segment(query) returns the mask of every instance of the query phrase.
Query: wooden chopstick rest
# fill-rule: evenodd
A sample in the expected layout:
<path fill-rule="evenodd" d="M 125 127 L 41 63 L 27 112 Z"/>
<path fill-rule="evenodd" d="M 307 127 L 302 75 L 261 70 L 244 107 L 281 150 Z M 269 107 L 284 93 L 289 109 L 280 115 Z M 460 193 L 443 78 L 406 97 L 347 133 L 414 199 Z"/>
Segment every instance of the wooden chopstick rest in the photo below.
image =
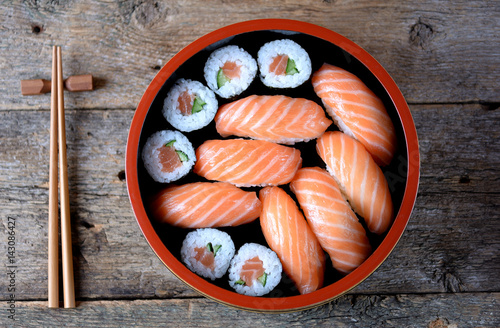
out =
<path fill-rule="evenodd" d="M 74 92 L 85 91 L 89 91 L 93 90 L 93 76 L 90 74 L 83 75 L 76 75 L 68 77 L 64 82 L 64 88 L 68 91 Z M 21 80 L 21 91 L 23 95 L 38 95 L 50 92 L 52 84 L 50 80 L 40 79 L 32 79 L 30 80 Z"/>

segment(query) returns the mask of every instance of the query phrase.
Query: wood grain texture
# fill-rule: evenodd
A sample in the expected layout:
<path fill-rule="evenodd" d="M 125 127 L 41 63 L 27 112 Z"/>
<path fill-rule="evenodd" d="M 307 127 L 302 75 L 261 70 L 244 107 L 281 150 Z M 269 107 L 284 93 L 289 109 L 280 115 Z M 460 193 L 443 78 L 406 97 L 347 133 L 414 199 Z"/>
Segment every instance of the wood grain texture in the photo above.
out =
<path fill-rule="evenodd" d="M 62 45 L 65 75 L 93 74 L 96 80 L 96 91 L 75 93 L 68 98 L 66 108 L 135 108 L 146 87 L 158 71 L 177 52 L 199 37 L 226 25 L 251 19 L 268 18 L 284 18 L 301 20 L 319 25 L 340 33 L 360 45 L 379 61 L 394 79 L 410 103 L 475 102 L 499 103 L 500 83 L 498 78 L 500 30 L 500 10 L 495 1 L 413 2 L 387 1 L 382 3 L 374 1 L 299 1 L 202 1 L 116 1 L 94 0 L 82 2 L 22 1 L 18 0 L 1 7 L 0 39 L 11 48 L 1 47 L 0 69 L 5 72 L 16 72 L 2 75 L 0 81 L 4 87 L 0 91 L 4 105 L 1 109 L 46 109 L 48 103 L 44 96 L 20 97 L 20 79 L 50 78 L 50 49 L 53 44 Z"/>
<path fill-rule="evenodd" d="M 155 327 L 159 326 L 178 327 L 212 327 L 216 326 L 233 327 L 315 327 L 400 327 L 415 328 L 419 327 L 442 328 L 465 327 L 498 327 L 500 314 L 499 309 L 500 295 L 496 293 L 481 295 L 470 294 L 416 295 L 375 295 L 371 296 L 361 295 L 347 295 L 317 308 L 296 313 L 280 314 L 262 314 L 233 309 L 206 299 L 148 300 L 118 301 L 87 301 L 78 303 L 77 308 L 61 311 L 47 311 L 44 302 L 18 302 L 18 317 L 20 325 L 32 327 L 48 327 L 56 323 L 64 323 L 64 327 Z"/>

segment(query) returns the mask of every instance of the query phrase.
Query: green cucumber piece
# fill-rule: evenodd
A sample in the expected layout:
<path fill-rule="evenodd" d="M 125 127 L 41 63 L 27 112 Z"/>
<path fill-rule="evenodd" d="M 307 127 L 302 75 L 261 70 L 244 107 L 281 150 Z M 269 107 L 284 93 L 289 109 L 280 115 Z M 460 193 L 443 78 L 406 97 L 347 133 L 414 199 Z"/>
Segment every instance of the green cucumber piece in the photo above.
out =
<path fill-rule="evenodd" d="M 267 280 L 267 273 L 264 272 L 262 276 L 258 277 L 257 280 L 265 287 Z"/>
<path fill-rule="evenodd" d="M 235 284 L 240 285 L 245 285 L 246 284 L 245 281 L 244 281 L 240 279 L 236 281 L 235 280 Z"/>
<path fill-rule="evenodd" d="M 295 61 L 293 59 L 289 58 L 288 58 L 287 62 L 286 71 L 286 75 L 291 75 L 295 74 L 299 72 L 296 67 Z"/>
<path fill-rule="evenodd" d="M 218 244 L 217 243 L 214 247 L 210 241 L 206 246 L 209 252 L 213 253 L 215 258 L 217 253 L 222 246 L 223 245 Z"/>
<path fill-rule="evenodd" d="M 220 68 L 217 74 L 217 88 L 221 88 L 223 86 L 228 82 L 230 81 L 230 79 L 224 75 L 223 70 L 224 69 Z"/>
<path fill-rule="evenodd" d="M 213 248 L 212 243 L 209 242 L 206 246 L 209 252 L 213 253 Z"/>
<path fill-rule="evenodd" d="M 205 103 L 201 98 L 195 97 L 192 108 L 191 113 L 194 114 L 199 112 L 203 110 L 203 106 L 206 105 L 206 101 Z"/>
<path fill-rule="evenodd" d="M 176 141 L 175 139 L 173 140 L 172 140 L 166 143 L 165 146 L 168 147 L 173 146 Z"/>
<path fill-rule="evenodd" d="M 216 244 L 213 248 L 214 257 L 216 256 L 218 251 L 219 251 L 222 246 L 222 245 L 217 244 L 217 246 Z"/>
<path fill-rule="evenodd" d="M 175 150 L 178 155 L 180 160 L 182 161 L 180 162 L 185 162 L 189 160 L 188 156 L 183 152 L 179 150 Z"/>

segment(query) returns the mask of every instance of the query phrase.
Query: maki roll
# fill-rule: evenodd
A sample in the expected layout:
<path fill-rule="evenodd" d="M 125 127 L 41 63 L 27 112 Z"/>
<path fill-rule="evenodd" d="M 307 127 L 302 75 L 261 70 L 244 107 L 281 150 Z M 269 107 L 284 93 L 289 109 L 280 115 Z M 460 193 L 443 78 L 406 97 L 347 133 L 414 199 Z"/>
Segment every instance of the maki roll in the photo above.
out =
<path fill-rule="evenodd" d="M 223 98 L 230 98 L 239 95 L 249 87 L 257 73 L 257 63 L 251 55 L 243 49 L 234 45 L 230 45 L 216 50 L 210 55 L 205 64 L 204 71 L 204 75 L 208 86 L 217 94 Z"/>
<path fill-rule="evenodd" d="M 168 130 L 163 130 L 155 133 L 148 138 L 142 152 L 142 157 L 145 168 L 154 180 L 161 183 L 168 183 L 179 179 L 188 174 L 196 161 L 196 157 L 194 149 L 191 143 L 181 132 Z"/>
<path fill-rule="evenodd" d="M 177 129 L 184 132 L 188 132 L 200 129 L 206 126 L 213 120 L 218 108 L 218 103 L 214 92 L 199 82 L 187 79 L 179 79 L 170 90 L 164 102 L 163 115 L 170 124 Z"/>
<path fill-rule="evenodd" d="M 229 283 L 231 287 L 241 294 L 252 296 L 261 296 L 266 294 L 273 290 L 280 282 L 282 274 L 282 265 L 276 253 L 264 246 L 254 243 L 247 243 L 242 246 L 232 260 L 229 270 Z"/>
<path fill-rule="evenodd" d="M 302 84 L 309 79 L 312 70 L 310 58 L 308 54 L 300 45 L 293 41 L 288 39 L 282 39 L 269 42 L 263 45 L 258 52 L 258 64 L 260 72 L 260 77 L 262 81 L 266 86 L 274 88 L 294 88 Z"/>
<path fill-rule="evenodd" d="M 220 278 L 225 275 L 235 252 L 234 244 L 230 236 L 225 232 L 211 228 L 201 228 L 187 234 L 183 242 L 181 250 L 181 257 L 186 266 L 193 272 L 203 277 L 213 280 Z"/>

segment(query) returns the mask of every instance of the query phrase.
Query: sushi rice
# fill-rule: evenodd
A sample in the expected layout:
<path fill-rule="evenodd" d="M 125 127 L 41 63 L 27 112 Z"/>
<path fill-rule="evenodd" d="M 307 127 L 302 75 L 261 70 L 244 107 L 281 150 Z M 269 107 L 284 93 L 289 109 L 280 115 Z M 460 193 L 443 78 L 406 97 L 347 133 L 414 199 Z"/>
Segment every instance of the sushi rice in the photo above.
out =
<path fill-rule="evenodd" d="M 282 39 L 269 42 L 263 45 L 258 52 L 258 57 L 257 59 L 260 72 L 260 77 L 262 81 L 266 86 L 274 88 L 294 88 L 299 86 L 309 79 L 312 71 L 311 61 L 307 52 L 297 43 L 289 39 Z M 269 67 L 277 55 L 287 55 L 289 60 L 293 60 L 295 66 L 296 72 L 292 74 L 288 74 L 278 75 L 270 71 Z"/>
<path fill-rule="evenodd" d="M 155 133 L 148 138 L 142 152 L 142 157 L 145 168 L 154 180 L 161 183 L 168 183 L 179 179 L 188 174 L 196 161 L 196 157 L 194 149 L 190 141 L 181 132 L 169 130 L 163 130 Z M 182 166 L 176 168 L 171 172 L 166 172 L 162 170 L 163 166 L 159 158 L 160 153 L 159 149 L 168 143 L 172 143 L 172 146 L 180 153 L 176 153 L 183 156 Z"/>
<path fill-rule="evenodd" d="M 225 275 L 232 259 L 235 253 L 235 246 L 229 234 L 220 230 L 211 228 L 201 228 L 193 231 L 187 234 L 183 242 L 181 250 L 181 259 L 191 271 L 203 277 L 213 280 L 220 278 Z M 212 253 L 206 256 L 213 256 L 213 268 L 208 267 L 197 258 L 202 251 Z"/>
<path fill-rule="evenodd" d="M 247 243 L 242 246 L 232 260 L 229 270 L 229 284 L 238 293 L 250 296 L 261 296 L 269 293 L 278 285 L 281 280 L 282 274 L 282 265 L 276 253 L 269 248 L 256 243 Z M 241 278 L 241 273 L 246 262 L 248 260 L 255 258 L 256 256 L 261 261 L 265 273 L 260 277 L 251 283 L 251 286 Z"/>
<path fill-rule="evenodd" d="M 187 79 L 179 79 L 170 90 L 164 102 L 163 113 L 166 120 L 175 128 L 184 132 L 189 132 L 200 129 L 208 125 L 213 120 L 218 108 L 218 103 L 214 92 L 200 82 Z M 203 104 L 201 110 L 188 115 L 183 114 L 179 107 L 179 97 L 186 91 L 193 95 Z"/>
<path fill-rule="evenodd" d="M 229 45 L 218 49 L 211 53 L 204 66 L 204 76 L 208 86 L 218 95 L 223 98 L 230 98 L 239 95 L 249 87 L 256 75 L 258 69 L 256 60 L 247 52 L 243 49 L 234 45 Z M 235 62 L 240 68 L 240 77 L 232 79 L 220 87 L 218 85 L 218 72 L 223 67 L 226 62 Z"/>

